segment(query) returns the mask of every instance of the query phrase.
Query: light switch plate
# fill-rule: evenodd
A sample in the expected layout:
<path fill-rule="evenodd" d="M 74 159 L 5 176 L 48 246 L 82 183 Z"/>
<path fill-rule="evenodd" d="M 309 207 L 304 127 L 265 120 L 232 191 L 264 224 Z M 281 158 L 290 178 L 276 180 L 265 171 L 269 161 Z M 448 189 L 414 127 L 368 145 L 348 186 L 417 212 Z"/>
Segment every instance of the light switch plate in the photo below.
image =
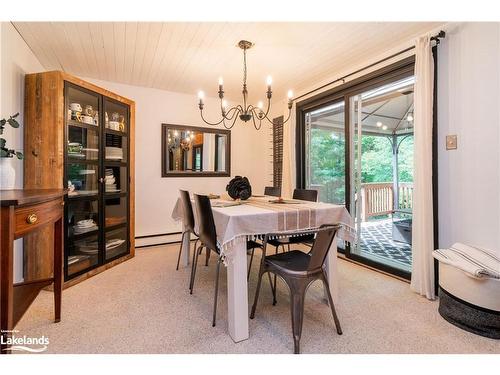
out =
<path fill-rule="evenodd" d="M 457 149 L 457 135 L 447 135 L 446 138 L 446 149 L 449 150 L 453 150 Z"/>

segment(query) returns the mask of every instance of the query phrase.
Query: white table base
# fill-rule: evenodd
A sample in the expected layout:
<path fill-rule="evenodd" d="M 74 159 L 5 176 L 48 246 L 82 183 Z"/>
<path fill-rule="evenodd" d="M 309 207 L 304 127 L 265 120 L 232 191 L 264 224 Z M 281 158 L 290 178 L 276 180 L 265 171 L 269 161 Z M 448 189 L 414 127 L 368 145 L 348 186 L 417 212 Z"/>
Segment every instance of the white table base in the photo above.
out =
<path fill-rule="evenodd" d="M 227 297 L 228 305 L 228 330 L 231 337 L 235 342 L 243 341 L 249 338 L 249 323 L 248 294 L 247 271 L 247 250 L 245 241 L 235 241 L 234 246 L 232 259 L 227 264 Z"/>

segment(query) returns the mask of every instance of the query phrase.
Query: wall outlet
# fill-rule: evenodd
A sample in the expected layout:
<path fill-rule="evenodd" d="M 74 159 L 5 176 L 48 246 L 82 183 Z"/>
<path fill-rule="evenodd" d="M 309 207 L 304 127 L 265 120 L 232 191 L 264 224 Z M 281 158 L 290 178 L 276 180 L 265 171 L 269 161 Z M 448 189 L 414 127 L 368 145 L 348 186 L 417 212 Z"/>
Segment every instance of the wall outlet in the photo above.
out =
<path fill-rule="evenodd" d="M 457 135 L 447 135 L 446 138 L 446 150 L 453 150 L 457 149 Z"/>

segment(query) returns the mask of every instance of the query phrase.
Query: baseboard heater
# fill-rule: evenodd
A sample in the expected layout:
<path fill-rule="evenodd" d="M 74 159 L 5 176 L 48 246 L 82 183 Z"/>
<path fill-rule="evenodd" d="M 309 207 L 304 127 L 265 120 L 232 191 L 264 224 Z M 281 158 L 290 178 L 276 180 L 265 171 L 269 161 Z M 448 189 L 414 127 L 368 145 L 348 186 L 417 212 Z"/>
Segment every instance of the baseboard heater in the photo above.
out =
<path fill-rule="evenodd" d="M 181 239 L 182 232 L 170 232 L 168 233 L 164 233 L 147 235 L 137 236 L 135 238 L 136 245 L 135 248 L 141 248 L 155 246 L 166 245 L 170 244 L 179 243 Z"/>

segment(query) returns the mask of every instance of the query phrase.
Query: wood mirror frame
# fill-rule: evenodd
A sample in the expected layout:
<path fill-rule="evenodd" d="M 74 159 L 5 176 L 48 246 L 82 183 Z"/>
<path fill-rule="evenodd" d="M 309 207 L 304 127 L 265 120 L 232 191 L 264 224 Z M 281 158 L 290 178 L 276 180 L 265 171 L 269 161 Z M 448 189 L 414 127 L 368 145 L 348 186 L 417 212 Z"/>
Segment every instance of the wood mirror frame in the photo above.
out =
<path fill-rule="evenodd" d="M 198 127 L 183 125 L 176 125 L 163 123 L 161 131 L 161 140 L 162 144 L 161 151 L 161 159 L 162 177 L 229 177 L 231 174 L 231 131 L 226 129 L 212 128 Z M 170 153 L 167 147 L 168 130 L 187 131 L 202 133 L 217 134 L 226 136 L 225 155 L 225 171 L 211 171 L 175 170 L 169 170 L 169 163 Z"/>

